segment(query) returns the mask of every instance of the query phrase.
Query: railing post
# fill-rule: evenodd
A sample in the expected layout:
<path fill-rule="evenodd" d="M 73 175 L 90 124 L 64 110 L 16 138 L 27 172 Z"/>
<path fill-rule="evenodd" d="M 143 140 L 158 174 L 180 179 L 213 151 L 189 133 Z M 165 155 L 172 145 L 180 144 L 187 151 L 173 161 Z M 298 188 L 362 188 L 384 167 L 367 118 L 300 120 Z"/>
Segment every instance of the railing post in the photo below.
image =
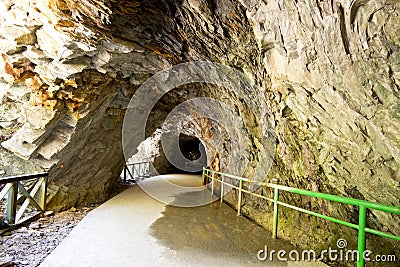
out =
<path fill-rule="evenodd" d="M 275 239 L 277 239 L 278 220 L 278 208 L 279 194 L 279 190 L 278 188 L 274 188 L 274 205 L 273 222 L 273 226 L 272 237 Z"/>
<path fill-rule="evenodd" d="M 238 216 L 242 215 L 241 214 L 241 209 L 242 193 L 242 186 L 243 182 L 240 178 L 239 185 L 238 200 L 237 215 Z"/>
<path fill-rule="evenodd" d="M 46 174 L 46 176 L 42 178 L 42 181 L 40 191 L 41 191 L 40 200 L 39 204 L 42 209 L 43 212 L 47 211 L 46 210 L 46 203 L 47 187 L 47 183 L 48 177 Z"/>
<path fill-rule="evenodd" d="M 213 196 L 214 194 L 214 171 L 211 171 L 211 173 L 212 173 L 210 177 L 212 181 L 211 182 L 211 192 Z"/>
<path fill-rule="evenodd" d="M 19 182 L 17 181 L 13 182 L 12 181 L 12 186 L 9 190 L 7 200 L 7 206 L 6 219 L 8 224 L 13 225 L 15 224 L 16 210 L 17 199 L 18 185 Z"/>
<path fill-rule="evenodd" d="M 359 219 L 358 238 L 358 252 L 359 258 L 357 263 L 357 267 L 364 267 L 365 261 L 364 257 L 364 253 L 366 245 L 366 240 L 365 233 L 367 214 L 367 209 L 365 206 L 361 205 L 359 208 Z"/>
<path fill-rule="evenodd" d="M 126 178 L 127 170 L 127 166 L 125 163 L 124 170 L 124 183 L 126 183 Z"/>
<path fill-rule="evenodd" d="M 222 174 L 221 179 L 221 183 L 220 181 L 221 186 L 220 197 L 220 201 L 221 205 L 223 203 L 224 189 L 224 177 Z"/>
<path fill-rule="evenodd" d="M 202 171 L 202 180 L 204 185 L 206 185 L 205 182 L 205 169 L 203 166 Z"/>

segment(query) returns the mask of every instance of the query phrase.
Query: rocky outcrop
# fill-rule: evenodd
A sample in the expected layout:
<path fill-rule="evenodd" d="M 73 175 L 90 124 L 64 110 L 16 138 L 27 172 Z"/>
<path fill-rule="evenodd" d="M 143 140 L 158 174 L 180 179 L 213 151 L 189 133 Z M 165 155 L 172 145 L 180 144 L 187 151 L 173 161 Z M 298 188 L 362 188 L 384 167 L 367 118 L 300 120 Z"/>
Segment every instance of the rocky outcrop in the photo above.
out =
<path fill-rule="evenodd" d="M 400 102 L 399 97 L 400 75 L 400 4 L 396 1 L 384 0 L 354 1 L 346 0 L 324 1 L 187 0 L 173 1 L 119 1 L 22 0 L 2 2 L 0 16 L 0 48 L 2 52 L 0 125 L 4 148 L 35 165 L 19 163 L 19 171 L 40 167 L 50 171 L 51 204 L 55 209 L 105 199 L 118 178 L 124 162 L 121 146 L 122 121 L 131 96 L 144 81 L 159 70 L 187 61 L 206 60 L 222 63 L 241 71 L 255 89 L 247 95 L 269 106 L 275 138 L 268 137 L 269 142 L 275 143 L 274 164 L 261 171 L 257 165 L 271 149 L 262 130 L 264 123 L 255 118 L 246 97 L 217 86 L 193 85 L 192 89 L 179 88 L 170 94 L 157 106 L 148 122 L 148 137 L 161 125 L 171 106 L 191 98 L 203 96 L 224 101 L 242 118 L 248 137 L 247 151 L 242 155 L 249 161 L 245 175 L 251 177 L 256 175 L 267 179 L 278 178 L 282 184 L 323 192 L 332 193 L 399 206 L 400 148 Z M 224 159 L 237 152 L 228 145 L 229 140 L 221 140 L 224 131 L 211 121 L 199 120 L 193 124 L 193 135 L 204 141 L 208 154 L 216 153 L 210 144 L 217 144 L 223 171 Z M 328 241 L 333 243 L 339 236 L 353 236 L 352 231 L 311 219 L 297 223 L 298 215 L 284 211 L 285 224 L 296 225 L 307 233 L 295 242 L 305 244 L 305 237 L 320 241 L 324 231 L 332 231 Z M 310 206 L 324 213 L 353 221 L 357 221 L 357 211 L 341 206 L 301 198 L 293 200 L 304 207 Z M 371 211 L 369 215 L 369 226 L 400 235 L 399 219 L 387 214 Z M 253 219 L 269 227 L 268 206 L 248 197 L 244 208 Z M 288 236 L 298 234 L 298 229 L 289 228 L 280 234 Z M 265 194 L 270 193 L 264 188 L 259 188 Z M 14 170 L 4 170 L 10 175 Z"/>

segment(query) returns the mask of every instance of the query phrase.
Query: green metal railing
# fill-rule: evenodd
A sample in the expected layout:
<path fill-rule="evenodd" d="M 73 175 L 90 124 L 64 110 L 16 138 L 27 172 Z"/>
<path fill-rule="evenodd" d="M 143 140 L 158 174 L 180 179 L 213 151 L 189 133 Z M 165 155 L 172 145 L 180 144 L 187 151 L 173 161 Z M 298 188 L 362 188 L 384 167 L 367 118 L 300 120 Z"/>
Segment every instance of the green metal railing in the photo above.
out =
<path fill-rule="evenodd" d="M 150 177 L 150 163 L 148 162 L 140 162 L 138 163 L 126 164 L 124 168 L 124 182 L 128 181 L 127 180 L 131 180 L 135 181 L 138 178 L 145 178 Z M 129 174 L 130 179 L 128 177 Z"/>
<path fill-rule="evenodd" d="M 0 201 L 6 198 L 6 223 L 12 227 L 20 223 L 23 215 L 30 203 L 38 212 L 44 212 L 46 208 L 47 181 L 48 177 L 48 172 L 44 173 L 32 174 L 26 175 L 7 177 L 0 178 L 0 184 L 5 184 L 4 188 L 0 192 Z M 27 190 L 21 182 L 24 181 L 32 180 L 37 179 Z M 17 204 L 22 203 L 20 206 Z M 18 205 L 19 207 L 17 212 Z"/>
<path fill-rule="evenodd" d="M 367 210 L 372 209 L 395 214 L 400 216 L 400 206 L 394 206 L 373 202 L 340 196 L 311 191 L 270 183 L 260 182 L 237 176 L 215 171 L 211 169 L 203 168 L 202 179 L 211 179 L 211 191 L 214 195 L 215 181 L 221 184 L 221 203 L 223 200 L 224 190 L 222 185 L 227 185 L 238 190 L 238 194 L 237 214 L 240 215 L 241 209 L 242 193 L 253 195 L 266 200 L 272 202 L 274 206 L 273 221 L 273 230 L 272 232 L 273 238 L 277 238 L 278 222 L 278 205 L 280 205 L 302 212 L 327 220 L 347 226 L 358 230 L 358 259 L 357 266 L 361 267 L 365 265 L 365 260 L 363 256 L 366 248 L 366 233 L 370 233 L 395 240 L 400 241 L 400 236 L 398 236 L 372 229 L 366 227 L 367 215 Z M 359 207 L 359 221 L 358 225 L 332 217 L 308 210 L 286 203 L 279 201 L 279 190 L 296 194 L 308 196 L 340 203 L 347 204 Z M 268 187 L 273 189 L 274 193 L 273 199 L 261 195 L 242 188 L 244 182 L 252 183 Z M 226 178 L 230 178 L 238 181 L 239 185 L 237 186 L 226 182 Z M 220 179 L 216 179 L 218 175 Z"/>

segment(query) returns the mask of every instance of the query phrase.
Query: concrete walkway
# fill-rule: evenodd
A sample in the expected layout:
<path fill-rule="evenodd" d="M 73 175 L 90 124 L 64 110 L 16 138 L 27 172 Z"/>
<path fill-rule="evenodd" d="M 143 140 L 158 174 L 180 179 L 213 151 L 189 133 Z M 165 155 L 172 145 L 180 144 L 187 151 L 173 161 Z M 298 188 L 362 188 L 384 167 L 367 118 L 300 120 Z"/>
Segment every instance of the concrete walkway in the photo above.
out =
<path fill-rule="evenodd" d="M 257 252 L 267 245 L 269 249 L 284 249 L 288 251 L 296 248 L 281 240 L 273 240 L 270 233 L 242 217 L 237 217 L 235 211 L 224 204 L 220 205 L 217 201 L 208 205 L 192 208 L 175 207 L 161 203 L 147 195 L 139 186 L 134 186 L 121 193 L 89 213 L 73 230 L 70 234 L 46 259 L 40 266 L 60 267 L 65 266 L 72 267 L 83 266 L 103 267 L 119 266 L 255 266 L 326 266 L 322 263 L 308 262 L 298 262 L 260 261 L 257 257 Z M 156 185 L 163 179 L 169 179 L 174 183 L 180 183 L 186 185 L 198 185 L 202 182 L 200 176 L 176 175 L 172 176 L 154 177 L 143 182 Z M 171 201 L 176 200 L 177 196 L 171 196 Z"/>

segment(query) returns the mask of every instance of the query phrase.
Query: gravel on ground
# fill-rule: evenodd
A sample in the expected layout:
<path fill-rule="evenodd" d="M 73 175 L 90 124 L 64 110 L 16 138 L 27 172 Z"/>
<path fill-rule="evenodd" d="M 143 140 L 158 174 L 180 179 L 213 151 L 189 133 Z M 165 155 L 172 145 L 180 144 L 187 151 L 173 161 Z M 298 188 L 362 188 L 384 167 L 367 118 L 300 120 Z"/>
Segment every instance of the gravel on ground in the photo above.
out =
<path fill-rule="evenodd" d="M 96 206 L 91 206 L 77 209 L 75 208 L 49 216 L 43 217 L 27 226 L 19 228 L 11 232 L 6 233 L 5 236 L 0 236 L 0 266 L 38 266 L 44 259 L 69 233 L 86 214 Z"/>
<path fill-rule="evenodd" d="M 72 208 L 66 211 L 61 212 L 45 216 L 25 226 L 21 227 L 9 232 L 3 233 L 0 237 L 0 267 L 6 267 L 11 266 L 20 267 L 27 266 L 34 267 L 39 265 L 61 242 L 80 221 L 93 209 L 100 205 L 101 203 L 90 205 L 86 207 Z M 130 184 L 124 184 L 120 183 L 112 195 L 112 197 L 132 185 Z"/>

